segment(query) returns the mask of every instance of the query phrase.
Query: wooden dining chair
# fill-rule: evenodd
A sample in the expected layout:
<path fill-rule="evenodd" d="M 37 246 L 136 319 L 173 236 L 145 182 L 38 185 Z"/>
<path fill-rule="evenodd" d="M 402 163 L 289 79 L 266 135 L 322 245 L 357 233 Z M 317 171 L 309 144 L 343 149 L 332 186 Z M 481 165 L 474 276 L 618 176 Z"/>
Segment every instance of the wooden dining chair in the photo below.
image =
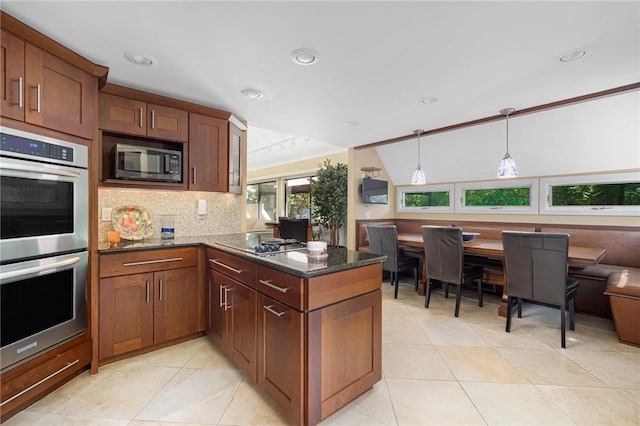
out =
<path fill-rule="evenodd" d="M 413 270 L 415 284 L 414 285 L 416 292 L 418 288 L 418 272 L 420 264 L 418 257 L 406 255 L 400 249 L 398 242 L 397 229 L 395 225 L 388 225 L 384 226 L 376 225 L 367 225 L 366 228 L 371 252 L 377 254 L 386 256 L 386 260 L 382 263 L 383 271 L 389 271 L 391 278 L 391 282 L 394 286 L 394 298 L 397 298 L 399 283 L 399 272 L 409 270 Z"/>
<path fill-rule="evenodd" d="M 425 308 L 429 307 L 433 281 L 440 281 L 444 287 L 445 297 L 448 298 L 448 288 L 449 284 L 457 285 L 456 294 L 456 301 L 454 315 L 458 318 L 461 298 L 462 285 L 477 281 L 478 291 L 478 304 L 481 308 L 483 304 L 482 282 L 483 268 L 472 265 L 465 265 L 462 229 L 458 227 L 432 226 L 421 226 L 423 236 L 426 266 L 427 273 L 425 294 Z"/>
<path fill-rule="evenodd" d="M 513 306 L 517 304 L 518 318 L 522 318 L 522 305 L 523 299 L 560 307 L 561 313 L 561 347 L 566 348 L 565 327 L 566 306 L 569 306 L 570 329 L 575 331 L 575 302 L 579 281 L 568 279 L 568 257 L 569 235 L 558 233 L 526 232 L 502 231 L 502 237 L 504 252 L 506 285 L 508 298 L 507 307 L 506 332 L 510 332 Z"/>

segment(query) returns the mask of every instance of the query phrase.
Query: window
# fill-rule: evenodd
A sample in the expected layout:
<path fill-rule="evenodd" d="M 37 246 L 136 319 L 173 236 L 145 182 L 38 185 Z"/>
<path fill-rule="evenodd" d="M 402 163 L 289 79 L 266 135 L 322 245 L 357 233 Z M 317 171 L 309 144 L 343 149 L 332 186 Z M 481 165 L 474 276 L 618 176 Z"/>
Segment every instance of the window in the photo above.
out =
<path fill-rule="evenodd" d="M 454 187 L 452 183 L 451 185 L 429 185 L 421 186 L 399 187 L 397 190 L 397 211 L 402 212 L 453 212 L 454 200 Z"/>
<path fill-rule="evenodd" d="M 247 219 L 255 219 L 259 220 L 272 221 L 277 219 L 277 181 L 260 182 L 247 185 L 247 211 L 246 215 Z"/>
<path fill-rule="evenodd" d="M 285 186 L 285 216 L 292 218 L 306 218 L 311 219 L 312 214 L 313 202 L 311 195 L 312 185 L 315 179 L 314 175 L 309 177 L 304 177 L 284 180 Z"/>
<path fill-rule="evenodd" d="M 560 214 L 619 215 L 640 215 L 640 172 L 630 172 L 599 175 L 547 178 L 541 179 L 542 191 L 540 196 L 541 214 Z"/>
<path fill-rule="evenodd" d="M 499 210 L 500 214 L 507 214 L 511 213 L 520 214 L 538 214 L 538 179 L 511 179 L 507 180 L 470 183 L 456 185 L 456 212 L 464 212 L 487 213 L 494 211 Z"/>

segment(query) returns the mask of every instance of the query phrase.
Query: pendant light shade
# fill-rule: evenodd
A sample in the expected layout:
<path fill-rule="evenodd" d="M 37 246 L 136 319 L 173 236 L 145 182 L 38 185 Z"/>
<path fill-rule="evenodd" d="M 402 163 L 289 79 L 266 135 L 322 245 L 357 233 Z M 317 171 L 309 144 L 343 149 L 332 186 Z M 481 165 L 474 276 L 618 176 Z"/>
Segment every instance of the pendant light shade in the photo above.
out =
<path fill-rule="evenodd" d="M 510 156 L 509 149 L 509 115 L 516 111 L 514 108 L 506 108 L 501 110 L 500 109 L 500 113 L 506 116 L 506 151 L 500 163 L 498 170 L 497 177 L 500 178 L 504 178 L 517 177 L 518 173 L 516 165 L 514 159 Z"/>
<path fill-rule="evenodd" d="M 413 132 L 417 135 L 418 141 L 418 164 L 412 175 L 411 184 L 416 185 L 422 185 L 426 184 L 426 177 L 424 172 L 420 164 L 420 134 L 423 133 L 423 129 L 418 129 Z"/>

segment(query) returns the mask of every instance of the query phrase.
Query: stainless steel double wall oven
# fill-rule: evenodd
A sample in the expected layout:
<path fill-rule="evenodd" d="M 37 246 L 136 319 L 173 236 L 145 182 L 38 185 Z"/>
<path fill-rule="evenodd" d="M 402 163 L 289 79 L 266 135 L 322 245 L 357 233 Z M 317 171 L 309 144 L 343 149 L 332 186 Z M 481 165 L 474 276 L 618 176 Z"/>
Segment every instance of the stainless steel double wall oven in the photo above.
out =
<path fill-rule="evenodd" d="M 35 354 L 85 332 L 87 327 L 88 209 L 88 150 L 87 146 L 0 126 L 0 299 L 1 331 L 0 368 L 4 370 Z"/>

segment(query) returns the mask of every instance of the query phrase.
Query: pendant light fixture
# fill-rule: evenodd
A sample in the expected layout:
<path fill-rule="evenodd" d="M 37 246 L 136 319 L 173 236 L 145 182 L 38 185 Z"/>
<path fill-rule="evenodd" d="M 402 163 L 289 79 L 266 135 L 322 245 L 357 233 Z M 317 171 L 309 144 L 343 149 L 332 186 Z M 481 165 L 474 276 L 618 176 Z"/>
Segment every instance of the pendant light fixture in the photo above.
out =
<path fill-rule="evenodd" d="M 509 115 L 515 112 L 515 108 L 507 108 L 500 110 L 501 114 L 506 116 L 506 151 L 500 163 L 497 175 L 498 178 L 504 178 L 517 177 L 518 173 L 516 165 L 514 161 L 511 157 L 509 151 Z"/>
<path fill-rule="evenodd" d="M 420 164 L 420 135 L 425 131 L 422 129 L 418 129 L 413 132 L 417 135 L 418 141 L 418 164 L 415 170 L 412 175 L 411 184 L 416 185 L 422 185 L 426 184 L 426 177 L 424 172 Z"/>

